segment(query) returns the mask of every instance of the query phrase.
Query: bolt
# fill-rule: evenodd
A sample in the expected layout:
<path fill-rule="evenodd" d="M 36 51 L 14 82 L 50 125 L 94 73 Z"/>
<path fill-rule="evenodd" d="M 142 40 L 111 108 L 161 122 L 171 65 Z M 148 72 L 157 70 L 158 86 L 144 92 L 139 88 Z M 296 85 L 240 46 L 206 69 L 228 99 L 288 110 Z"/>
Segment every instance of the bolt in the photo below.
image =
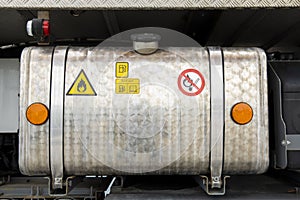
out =
<path fill-rule="evenodd" d="M 213 178 L 213 182 L 219 182 L 220 181 L 219 177 L 213 177 L 212 180 Z"/>
<path fill-rule="evenodd" d="M 287 140 L 282 140 L 281 145 L 284 146 L 288 146 L 291 142 Z"/>

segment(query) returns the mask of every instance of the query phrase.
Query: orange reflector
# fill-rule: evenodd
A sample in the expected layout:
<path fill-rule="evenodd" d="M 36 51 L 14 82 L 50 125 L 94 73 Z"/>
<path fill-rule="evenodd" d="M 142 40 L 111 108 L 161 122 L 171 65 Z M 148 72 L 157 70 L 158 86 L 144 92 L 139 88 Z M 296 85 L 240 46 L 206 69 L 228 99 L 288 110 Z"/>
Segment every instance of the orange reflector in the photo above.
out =
<path fill-rule="evenodd" d="M 40 103 L 32 103 L 27 109 L 26 114 L 27 120 L 31 123 L 35 125 L 39 125 L 43 124 L 47 121 L 49 113 L 48 109 L 44 104 Z"/>
<path fill-rule="evenodd" d="M 249 123 L 252 119 L 253 115 L 253 111 L 250 105 L 246 103 L 241 102 L 234 105 L 231 111 L 231 116 L 234 122 L 236 122 L 238 124 L 243 125 Z"/>

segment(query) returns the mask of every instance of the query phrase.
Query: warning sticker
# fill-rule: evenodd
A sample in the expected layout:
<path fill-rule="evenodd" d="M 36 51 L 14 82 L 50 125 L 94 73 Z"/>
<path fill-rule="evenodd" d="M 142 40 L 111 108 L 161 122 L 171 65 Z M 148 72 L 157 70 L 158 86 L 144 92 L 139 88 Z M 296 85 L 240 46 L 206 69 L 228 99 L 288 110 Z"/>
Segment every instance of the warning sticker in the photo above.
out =
<path fill-rule="evenodd" d="M 67 95 L 78 95 L 91 96 L 95 96 L 97 95 L 95 91 L 87 77 L 84 71 L 82 69 L 79 74 L 75 80 L 67 93 Z"/>
<path fill-rule="evenodd" d="M 205 81 L 203 76 L 198 70 L 194 69 L 187 69 L 180 73 L 180 74 L 178 78 L 178 87 L 180 91 L 184 94 L 188 96 L 195 96 L 200 94 L 204 88 L 205 84 Z"/>
<path fill-rule="evenodd" d="M 121 79 L 116 79 L 115 82 L 115 93 L 118 94 L 139 94 L 140 92 L 140 80 L 135 78 L 123 78 Z"/>
<path fill-rule="evenodd" d="M 129 67 L 129 63 L 127 62 L 117 62 L 116 65 L 116 73 L 115 73 L 117 78 L 127 78 L 128 76 Z"/>

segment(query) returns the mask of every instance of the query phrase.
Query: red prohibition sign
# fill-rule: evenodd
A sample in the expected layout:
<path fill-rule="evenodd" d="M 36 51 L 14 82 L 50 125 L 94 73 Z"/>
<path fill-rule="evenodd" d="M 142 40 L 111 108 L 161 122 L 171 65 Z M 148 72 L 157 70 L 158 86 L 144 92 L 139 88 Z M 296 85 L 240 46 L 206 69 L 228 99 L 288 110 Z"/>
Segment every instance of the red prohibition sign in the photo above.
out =
<path fill-rule="evenodd" d="M 198 70 L 194 69 L 187 69 L 180 73 L 180 74 L 177 81 L 178 87 L 182 93 L 188 96 L 195 96 L 200 94 L 203 90 L 205 85 L 205 81 L 203 76 Z M 192 77 L 192 78 L 190 77 L 191 75 Z M 201 83 L 201 85 L 198 84 Z"/>

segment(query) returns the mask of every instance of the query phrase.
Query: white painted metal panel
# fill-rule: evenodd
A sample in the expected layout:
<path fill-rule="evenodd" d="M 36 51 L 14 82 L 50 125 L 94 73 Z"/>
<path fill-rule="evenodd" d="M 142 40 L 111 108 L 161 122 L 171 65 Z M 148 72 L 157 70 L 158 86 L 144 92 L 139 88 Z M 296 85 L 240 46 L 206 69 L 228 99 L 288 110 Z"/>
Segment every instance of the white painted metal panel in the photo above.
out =
<path fill-rule="evenodd" d="M 19 83 L 20 83 L 19 78 L 20 71 L 19 64 L 19 59 L 0 59 L 0 133 L 16 133 L 18 129 L 18 105 Z"/>

